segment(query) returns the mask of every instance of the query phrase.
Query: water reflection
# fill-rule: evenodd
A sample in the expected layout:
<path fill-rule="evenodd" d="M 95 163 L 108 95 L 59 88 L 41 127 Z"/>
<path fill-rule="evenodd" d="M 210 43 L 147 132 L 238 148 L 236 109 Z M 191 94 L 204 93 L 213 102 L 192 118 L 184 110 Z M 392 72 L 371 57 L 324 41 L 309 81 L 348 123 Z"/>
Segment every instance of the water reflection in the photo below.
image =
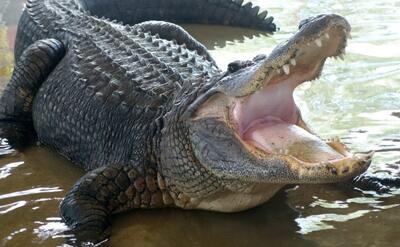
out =
<path fill-rule="evenodd" d="M 347 214 L 343 215 L 337 214 L 329 214 L 313 215 L 303 218 L 299 217 L 295 220 L 300 228 L 299 233 L 302 234 L 308 234 L 317 231 L 332 229 L 336 228 L 332 225 L 328 224 L 327 222 L 345 222 L 350 220 L 359 218 L 365 215 L 371 211 L 369 210 L 360 210 Z"/>
<path fill-rule="evenodd" d="M 30 124 L 22 123 L 4 122 L 0 122 L 0 157 L 4 157 L 8 155 L 15 155 L 17 150 L 22 151 L 31 145 L 32 145 L 35 139 L 34 136 L 33 126 Z"/>
<path fill-rule="evenodd" d="M 0 179 L 3 179 L 11 175 L 12 171 L 16 168 L 24 164 L 24 162 L 15 162 L 8 164 L 0 168 Z M 1 152 L 4 153 L 10 153 L 8 152 Z"/>
<path fill-rule="evenodd" d="M 36 221 L 34 222 L 38 227 L 33 230 L 33 233 L 40 239 L 39 242 L 43 242 L 45 240 L 49 238 L 58 238 L 60 233 L 62 233 L 68 230 L 67 226 L 63 223 L 61 218 L 57 217 L 48 217 L 45 222 L 40 221 Z"/>
<path fill-rule="evenodd" d="M 5 214 L 10 212 L 18 208 L 25 206 L 28 203 L 25 201 L 19 201 L 17 202 L 16 202 L 4 205 L 0 205 L 0 214 Z"/>
<path fill-rule="evenodd" d="M 27 230 L 26 228 L 22 228 L 20 229 L 19 229 L 9 234 L 2 242 L 3 246 L 4 245 L 9 241 L 11 241 L 14 237 L 15 235 L 26 232 Z"/>
<path fill-rule="evenodd" d="M 23 196 L 37 194 L 50 193 L 63 191 L 58 187 L 39 187 L 41 188 L 37 188 L 21 191 L 5 194 L 0 195 L 0 200 L 14 197 L 18 197 Z"/>
<path fill-rule="evenodd" d="M 342 188 L 338 189 L 337 185 L 326 185 L 322 186 L 308 185 L 303 185 L 292 189 L 286 190 L 288 205 L 300 215 L 295 220 L 299 227 L 298 232 L 303 235 L 305 239 L 311 240 L 319 243 L 319 246 L 374 246 L 391 246 L 392 243 L 400 243 L 398 237 L 395 237 L 394 232 L 398 233 L 400 232 L 394 225 L 400 218 L 397 214 L 400 212 L 400 199 L 394 196 L 399 190 L 387 194 L 379 195 L 374 192 L 358 191 Z M 375 235 L 371 238 L 368 233 Z"/>
<path fill-rule="evenodd" d="M 285 193 L 281 193 L 269 203 L 249 211 L 237 214 L 224 214 L 201 211 L 164 210 L 150 211 L 144 211 L 139 214 L 124 214 L 117 217 L 114 226 L 113 236 L 111 240 L 111 246 L 130 246 L 130 243 L 141 243 L 141 246 L 169 246 L 173 247 L 198 246 L 265 246 L 266 242 L 270 246 L 318 246 L 309 241 L 305 240 L 296 232 L 298 229 L 294 220 L 298 214 L 285 205 Z"/>

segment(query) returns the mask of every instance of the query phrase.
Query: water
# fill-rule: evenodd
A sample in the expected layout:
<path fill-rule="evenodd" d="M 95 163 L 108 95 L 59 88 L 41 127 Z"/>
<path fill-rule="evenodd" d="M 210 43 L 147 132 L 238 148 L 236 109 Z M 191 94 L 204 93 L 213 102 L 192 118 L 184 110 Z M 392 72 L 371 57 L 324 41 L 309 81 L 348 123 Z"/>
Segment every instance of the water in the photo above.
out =
<path fill-rule="evenodd" d="M 220 66 L 225 67 L 231 60 L 249 58 L 259 53 L 268 53 L 275 45 L 289 37 L 295 31 L 299 19 L 321 13 L 332 12 L 344 15 L 353 26 L 353 38 L 349 44 L 345 61 L 330 61 L 326 64 L 323 76 L 318 81 L 304 84 L 296 93 L 296 99 L 307 121 L 324 137 L 341 136 L 354 150 L 377 150 L 370 172 L 374 172 L 383 177 L 391 176 L 400 165 L 400 18 L 400 1 L 386 0 L 376 1 L 346 0 L 313 0 L 289 1 L 273 0 L 265 1 L 253 1 L 274 15 L 281 30 L 271 37 L 250 30 L 190 25 L 184 26 L 208 47 Z M 280 192 L 269 202 L 252 210 L 237 214 L 221 214 L 201 211 L 161 210 L 143 210 L 114 216 L 111 246 L 321 246 L 400 246 L 400 189 L 384 195 L 330 185 L 318 186 L 290 186 Z M 3 138 L 0 142 L 0 246 L 61 246 L 65 242 L 63 232 L 66 228 L 58 214 L 58 205 L 69 188 L 84 173 L 55 153 L 45 148 L 33 146 L 22 152 L 14 151 Z M 9 78 L 12 67 L 12 47 L 15 28 L 22 5 L 22 0 L 0 0 L 0 89 Z"/>

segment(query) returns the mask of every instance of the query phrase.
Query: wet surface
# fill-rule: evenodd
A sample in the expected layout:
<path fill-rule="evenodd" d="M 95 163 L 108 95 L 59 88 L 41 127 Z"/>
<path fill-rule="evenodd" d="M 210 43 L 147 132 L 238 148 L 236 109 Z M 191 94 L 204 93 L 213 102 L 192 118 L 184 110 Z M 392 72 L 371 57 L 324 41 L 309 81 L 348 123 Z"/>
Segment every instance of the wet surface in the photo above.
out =
<path fill-rule="evenodd" d="M 276 0 L 266 1 L 253 1 L 274 15 L 281 30 L 272 37 L 250 30 L 192 25 L 185 27 L 209 48 L 222 69 L 233 60 L 251 58 L 259 53 L 268 53 L 275 45 L 289 37 L 296 29 L 299 20 L 314 14 L 332 12 L 344 15 L 353 26 L 353 38 L 349 43 L 345 61 L 328 60 L 322 77 L 318 81 L 306 83 L 296 91 L 296 100 L 305 118 L 322 137 L 342 136 L 345 143 L 357 150 L 377 150 L 376 155 L 368 172 L 382 178 L 394 178 L 400 169 L 400 58 L 400 2 L 391 0 L 373 1 L 350 0 L 338 1 L 280 1 Z M 237 214 L 222 214 L 198 211 L 164 210 L 148 210 L 126 213 L 114 217 L 111 246 L 264 246 L 366 246 L 400 246 L 400 190 L 394 189 L 389 193 L 380 195 L 343 186 L 322 185 L 314 186 L 288 186 L 265 204 L 252 210 Z M 58 206 L 67 191 L 84 172 L 74 166 L 57 154 L 43 147 L 31 146 L 26 147 L 24 140 L 9 136 L 6 130 L 11 126 L 1 126 L 0 138 L 0 246 L 62 246 L 65 242 L 65 226 L 59 217 Z M 0 0 L 0 89 L 9 78 L 12 68 L 12 46 L 22 1 Z"/>

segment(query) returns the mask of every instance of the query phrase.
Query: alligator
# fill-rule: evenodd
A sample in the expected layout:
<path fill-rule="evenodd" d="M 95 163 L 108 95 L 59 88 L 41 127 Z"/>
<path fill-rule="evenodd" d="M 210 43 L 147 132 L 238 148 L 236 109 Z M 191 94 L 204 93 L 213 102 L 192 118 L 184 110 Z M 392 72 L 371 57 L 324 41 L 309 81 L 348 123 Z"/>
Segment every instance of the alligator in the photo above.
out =
<path fill-rule="evenodd" d="M 175 207 L 185 209 L 198 209 L 222 212 L 237 212 L 252 208 L 265 202 L 286 184 L 333 183 L 345 181 L 363 173 L 370 165 L 373 152 L 353 153 L 337 138 L 324 140 L 311 130 L 305 122 L 293 98 L 293 92 L 298 85 L 320 77 L 326 58 L 342 58 L 351 29 L 350 25 L 343 17 L 333 14 L 320 15 L 303 20 L 299 25 L 299 30 L 289 39 L 275 48 L 268 56 L 261 54 L 250 60 L 231 62 L 225 71 L 219 68 L 205 47 L 182 28 L 172 22 L 190 22 L 240 26 L 271 32 L 277 30 L 272 18 L 249 3 L 243 5 L 241 0 L 195 0 L 191 1 L 139 0 L 29 0 L 19 22 L 15 50 L 15 70 L 0 99 L 0 120 L 5 121 L 32 123 L 39 142 L 57 151 L 87 172 L 69 191 L 60 206 L 61 216 L 79 240 L 98 242 L 109 237 L 111 215 L 133 209 Z"/>

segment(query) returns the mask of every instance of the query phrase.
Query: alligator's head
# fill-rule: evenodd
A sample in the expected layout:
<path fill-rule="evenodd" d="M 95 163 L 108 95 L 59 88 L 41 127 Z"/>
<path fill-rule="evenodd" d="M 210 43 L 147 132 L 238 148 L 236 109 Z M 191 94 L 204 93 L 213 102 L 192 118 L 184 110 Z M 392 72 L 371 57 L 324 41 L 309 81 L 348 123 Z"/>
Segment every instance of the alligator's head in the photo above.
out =
<path fill-rule="evenodd" d="M 344 18 L 337 15 L 321 15 L 301 22 L 299 30 L 292 38 L 275 48 L 269 56 L 257 56 L 253 61 L 232 63 L 229 67 L 229 72 L 223 77 L 208 91 L 191 104 L 184 116 L 188 126 L 188 134 L 193 152 L 198 163 L 188 164 L 188 172 L 192 171 L 206 174 L 207 179 L 199 178 L 193 175 L 193 179 L 197 184 L 204 183 L 213 188 L 208 195 L 198 200 L 193 199 L 193 207 L 223 211 L 237 211 L 254 206 L 266 200 L 285 184 L 318 183 L 330 183 L 339 182 L 357 176 L 367 169 L 371 161 L 372 153 L 351 153 L 339 139 L 324 140 L 308 128 L 301 116 L 301 112 L 294 102 L 293 93 L 296 87 L 305 82 L 313 80 L 319 77 L 326 59 L 330 57 L 342 57 L 350 31 L 350 26 Z M 187 181 L 187 176 L 183 175 L 187 183 L 180 181 L 178 187 L 195 187 L 191 181 Z M 196 198 L 196 193 L 182 189 L 191 198 Z"/>

